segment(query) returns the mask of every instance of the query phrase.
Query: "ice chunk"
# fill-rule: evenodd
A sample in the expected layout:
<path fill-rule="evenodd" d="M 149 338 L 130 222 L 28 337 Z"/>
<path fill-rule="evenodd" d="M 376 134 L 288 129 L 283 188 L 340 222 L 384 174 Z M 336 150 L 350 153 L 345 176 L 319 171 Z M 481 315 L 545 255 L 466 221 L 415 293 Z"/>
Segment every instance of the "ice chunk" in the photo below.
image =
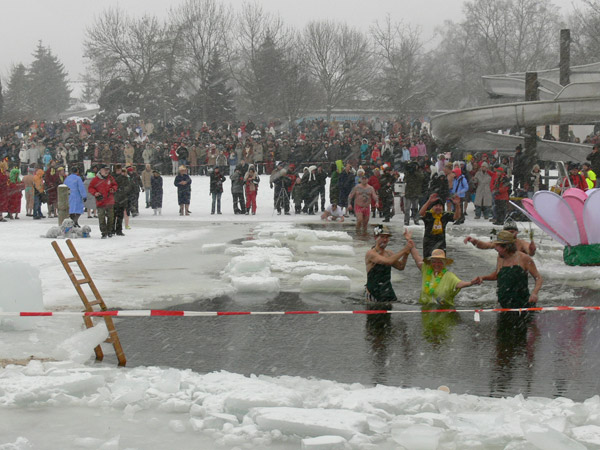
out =
<path fill-rule="evenodd" d="M 357 269 L 346 265 L 339 265 L 319 263 L 312 261 L 299 261 L 282 264 L 282 271 L 290 271 L 294 275 L 302 276 L 317 273 L 324 275 L 341 275 L 349 277 L 364 277 L 363 273 Z"/>
<path fill-rule="evenodd" d="M 333 245 L 329 246 L 311 246 L 309 249 L 309 253 L 322 255 L 339 256 L 355 256 L 355 253 L 353 247 L 349 245 Z"/>
<path fill-rule="evenodd" d="M 54 351 L 52 355 L 54 359 L 63 360 L 69 360 L 80 363 L 86 362 L 94 353 L 94 348 L 102 343 L 108 336 L 108 332 L 106 325 L 103 321 L 92 327 L 79 332 L 62 342 Z"/>
<path fill-rule="evenodd" d="M 586 450 L 585 446 L 563 434 L 549 427 L 533 425 L 524 426 L 524 435 L 526 440 L 541 450 Z"/>
<path fill-rule="evenodd" d="M 9 443 L 1 444 L 0 446 L 0 450 L 23 450 L 30 449 L 34 448 L 33 444 L 27 439 L 23 437 L 18 437 L 14 443 Z"/>
<path fill-rule="evenodd" d="M 259 256 L 266 258 L 280 260 L 291 260 L 293 257 L 293 253 L 289 248 L 285 247 L 229 247 L 225 249 L 225 254 L 234 256 L 243 255 L 248 255 Z"/>
<path fill-rule="evenodd" d="M 280 286 L 279 279 L 275 277 L 253 276 L 248 277 L 244 276 L 237 276 L 231 280 L 232 285 L 239 293 L 258 292 L 269 292 L 274 293 L 279 292 Z"/>
<path fill-rule="evenodd" d="M 392 439 L 399 444 L 408 450 L 434 450 L 438 448 L 440 437 L 444 430 L 440 428 L 421 424 L 417 424 L 404 428 L 396 428 L 392 430 Z"/>
<path fill-rule="evenodd" d="M 250 273 L 266 272 L 270 272 L 270 264 L 269 260 L 258 255 L 245 255 L 234 257 L 223 271 L 233 276 L 238 274 L 242 275 Z"/>
<path fill-rule="evenodd" d="M 251 247 L 281 247 L 281 242 L 277 239 L 256 239 L 252 240 L 246 240 L 241 242 L 242 246 Z"/>
<path fill-rule="evenodd" d="M 263 430 L 279 430 L 287 434 L 296 434 L 300 436 L 310 436 L 335 435 L 350 439 L 357 433 L 364 433 L 368 431 L 368 423 L 365 415 L 354 411 L 336 409 L 306 408 L 277 407 L 273 408 L 255 408 L 250 413 L 257 425 Z"/>
<path fill-rule="evenodd" d="M 163 392 L 168 393 L 176 393 L 179 391 L 181 382 L 181 371 L 174 369 L 167 369 L 162 373 L 160 378 L 158 382 L 154 385 L 155 388 Z"/>
<path fill-rule="evenodd" d="M 305 292 L 341 292 L 345 293 L 350 291 L 351 285 L 351 281 L 348 277 L 316 274 L 304 276 L 300 284 L 301 290 Z"/>
<path fill-rule="evenodd" d="M 201 249 L 202 253 L 205 254 L 217 254 L 224 253 L 225 250 L 227 245 L 226 243 L 214 243 L 210 244 L 204 244 Z"/>
<path fill-rule="evenodd" d="M 2 286 L 2 295 L 0 295 L 0 311 L 11 312 L 25 312 L 44 311 L 42 288 L 39 274 L 39 270 L 25 263 L 4 261 L 0 263 L 0 286 Z M 34 328 L 40 319 L 31 317 L 0 318 L 0 329 L 9 330 L 30 330 Z"/>
<path fill-rule="evenodd" d="M 586 425 L 584 426 L 576 427 L 571 429 L 571 432 L 574 438 L 583 443 L 594 447 L 592 448 L 600 447 L 600 426 L 594 425 Z"/>
<path fill-rule="evenodd" d="M 178 433 L 182 433 L 186 431 L 186 427 L 184 423 L 180 420 L 174 419 L 169 421 L 168 426 L 171 431 Z"/>
<path fill-rule="evenodd" d="M 207 417 L 203 421 L 203 427 L 206 429 L 216 429 L 221 430 L 225 424 L 239 425 L 239 421 L 235 415 L 219 413 L 209 413 Z"/>
<path fill-rule="evenodd" d="M 328 436 L 326 435 L 313 438 L 302 439 L 301 444 L 302 444 L 301 448 L 308 450 L 345 450 L 347 440 L 340 436 Z"/>
<path fill-rule="evenodd" d="M 119 446 L 120 436 L 116 436 L 111 438 L 102 444 L 99 448 L 99 450 L 119 450 Z"/>
<path fill-rule="evenodd" d="M 350 242 L 354 239 L 346 232 L 338 231 L 321 231 L 317 230 L 315 232 L 317 236 L 320 240 L 326 240 L 346 242 Z"/>
<path fill-rule="evenodd" d="M 235 414 L 241 416 L 247 414 L 250 409 L 257 407 L 282 407 L 286 406 L 299 407 L 302 403 L 302 396 L 291 389 L 280 386 L 275 386 L 271 384 L 248 384 L 244 389 L 235 391 L 228 395 L 224 402 L 225 410 L 229 413 Z"/>

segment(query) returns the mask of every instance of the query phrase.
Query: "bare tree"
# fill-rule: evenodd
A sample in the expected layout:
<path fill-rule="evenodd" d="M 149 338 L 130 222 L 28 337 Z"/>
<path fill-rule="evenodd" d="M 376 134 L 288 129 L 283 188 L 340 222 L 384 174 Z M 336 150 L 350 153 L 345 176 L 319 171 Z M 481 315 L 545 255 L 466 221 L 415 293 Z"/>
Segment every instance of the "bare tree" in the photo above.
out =
<path fill-rule="evenodd" d="M 431 106 L 439 108 L 450 108 L 474 106 L 490 101 L 482 88 L 481 77 L 487 75 L 540 70 L 556 66 L 558 62 L 558 31 L 561 27 L 560 20 L 555 8 L 549 0 L 473 0 L 464 3 L 465 18 L 461 23 L 446 22 L 440 31 L 440 45 L 431 53 L 427 68 L 430 77 L 437 84 L 437 103 Z"/>
<path fill-rule="evenodd" d="M 573 50 L 572 61 L 576 64 L 588 64 L 600 60 L 600 0 L 582 0 L 582 6 L 579 7 L 575 6 L 574 11 L 569 20 L 570 27 L 572 30 L 571 36 L 573 45 Z"/>
<path fill-rule="evenodd" d="M 478 65 L 484 74 L 507 73 L 519 71 L 538 70 L 551 66 L 557 59 L 557 31 L 560 27 L 560 18 L 550 0 L 479 0 L 465 2 L 464 6 L 466 18 L 461 26 L 474 38 L 473 43 L 480 58 Z"/>
<path fill-rule="evenodd" d="M 379 98 L 399 115 L 407 114 L 409 110 L 421 109 L 425 101 L 432 95 L 431 84 L 423 69 L 423 46 L 420 36 L 420 29 L 400 22 L 392 22 L 390 15 L 387 15 L 383 23 L 377 22 L 371 27 L 370 32 L 374 45 L 375 66 L 378 70 L 375 97 Z"/>
<path fill-rule="evenodd" d="M 106 71 L 111 78 L 121 78 L 128 83 L 137 97 L 137 103 L 143 113 L 146 101 L 160 79 L 168 49 L 166 32 L 167 26 L 159 21 L 156 17 L 145 15 L 139 18 L 130 18 L 122 11 L 118 9 L 106 9 L 92 26 L 87 29 L 87 36 L 84 43 L 85 55 L 96 65 Z"/>
<path fill-rule="evenodd" d="M 345 24 L 338 24 L 328 21 L 313 21 L 305 26 L 303 36 L 303 49 L 304 63 L 313 77 L 317 80 L 325 93 L 325 105 L 327 113 L 327 120 L 330 120 L 332 109 L 339 105 L 343 102 L 357 97 L 364 92 L 364 87 L 372 72 L 369 60 L 371 54 L 368 41 L 362 33 L 349 27 Z"/>
<path fill-rule="evenodd" d="M 207 83 L 211 58 L 215 53 L 220 56 L 224 54 L 232 25 L 234 16 L 231 9 L 213 0 L 187 0 L 176 9 L 171 12 L 171 20 L 178 39 L 182 41 L 182 53 L 183 67 L 182 80 L 184 89 L 196 100 L 202 120 L 208 120 L 206 107 L 207 103 L 208 89 Z"/>

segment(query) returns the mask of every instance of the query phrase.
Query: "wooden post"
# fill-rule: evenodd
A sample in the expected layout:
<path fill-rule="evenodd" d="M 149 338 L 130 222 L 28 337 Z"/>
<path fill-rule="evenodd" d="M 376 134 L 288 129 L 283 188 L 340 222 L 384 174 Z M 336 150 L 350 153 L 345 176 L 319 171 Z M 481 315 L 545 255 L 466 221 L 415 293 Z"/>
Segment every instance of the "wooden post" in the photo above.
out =
<path fill-rule="evenodd" d="M 562 29 L 560 32 L 560 51 L 559 74 L 559 81 L 561 86 L 567 86 L 570 82 L 570 46 L 571 38 L 569 29 Z M 559 124 L 559 140 L 565 142 L 569 142 L 569 124 Z"/>
<path fill-rule="evenodd" d="M 60 226 L 65 219 L 69 217 L 69 200 L 70 190 L 65 184 L 59 185 L 57 190 L 58 194 L 57 206 L 58 214 L 58 225 Z"/>
<path fill-rule="evenodd" d="M 524 155 L 525 165 L 524 170 L 527 175 L 530 172 L 533 166 L 537 161 L 537 130 L 535 126 L 525 128 L 524 147 Z M 537 72 L 526 72 L 525 77 L 525 101 L 538 101 L 539 99 L 538 87 L 539 87 Z"/>

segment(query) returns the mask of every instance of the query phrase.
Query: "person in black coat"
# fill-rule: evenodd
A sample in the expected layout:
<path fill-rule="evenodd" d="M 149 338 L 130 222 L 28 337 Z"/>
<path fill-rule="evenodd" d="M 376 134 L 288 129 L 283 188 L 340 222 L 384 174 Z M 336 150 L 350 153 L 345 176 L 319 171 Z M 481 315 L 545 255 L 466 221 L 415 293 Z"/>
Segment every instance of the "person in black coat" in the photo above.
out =
<path fill-rule="evenodd" d="M 339 179 L 338 183 L 339 187 L 339 206 L 347 209 L 348 203 L 348 196 L 353 188 L 355 184 L 355 174 L 351 171 L 352 168 L 350 164 L 347 164 L 345 170 L 339 175 Z"/>
<path fill-rule="evenodd" d="M 152 172 L 151 182 L 150 201 L 151 206 L 154 211 L 154 215 L 161 215 L 162 211 L 163 187 L 163 180 L 159 171 L 155 169 Z"/>
<path fill-rule="evenodd" d="M 220 169 L 217 166 L 210 175 L 210 194 L 212 197 L 211 215 L 215 215 L 215 203 L 216 207 L 217 214 L 221 214 L 221 198 L 223 190 L 223 183 L 227 178 L 222 174 Z"/>
<path fill-rule="evenodd" d="M 238 168 L 236 168 L 230 178 L 232 184 L 231 189 L 233 200 L 233 204 L 234 214 L 245 214 L 244 184 L 244 177 Z"/>
<path fill-rule="evenodd" d="M 321 212 L 324 212 L 325 208 L 325 188 L 328 175 L 324 170 L 322 166 L 318 166 L 316 173 L 317 189 L 317 197 L 320 196 Z"/>
<path fill-rule="evenodd" d="M 179 172 L 174 181 L 174 185 L 177 186 L 178 199 L 178 203 L 180 207 L 179 213 L 181 216 L 190 214 L 189 206 L 191 197 L 191 185 L 192 181 L 190 177 L 187 173 L 187 168 L 183 165 L 179 167 Z"/>

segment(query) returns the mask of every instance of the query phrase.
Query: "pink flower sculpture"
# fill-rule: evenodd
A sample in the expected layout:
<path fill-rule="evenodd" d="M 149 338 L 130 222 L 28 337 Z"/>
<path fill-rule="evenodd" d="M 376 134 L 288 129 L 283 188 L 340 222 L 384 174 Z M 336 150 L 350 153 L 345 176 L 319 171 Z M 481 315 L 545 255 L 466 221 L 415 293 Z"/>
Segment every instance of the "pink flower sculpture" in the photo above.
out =
<path fill-rule="evenodd" d="M 550 191 L 539 191 L 530 199 L 522 199 L 523 208 L 513 204 L 551 237 L 565 246 L 563 256 L 566 264 L 573 265 L 600 265 L 600 189 L 592 189 L 585 192 L 576 188 L 572 188 L 565 191 L 562 196 Z"/>

